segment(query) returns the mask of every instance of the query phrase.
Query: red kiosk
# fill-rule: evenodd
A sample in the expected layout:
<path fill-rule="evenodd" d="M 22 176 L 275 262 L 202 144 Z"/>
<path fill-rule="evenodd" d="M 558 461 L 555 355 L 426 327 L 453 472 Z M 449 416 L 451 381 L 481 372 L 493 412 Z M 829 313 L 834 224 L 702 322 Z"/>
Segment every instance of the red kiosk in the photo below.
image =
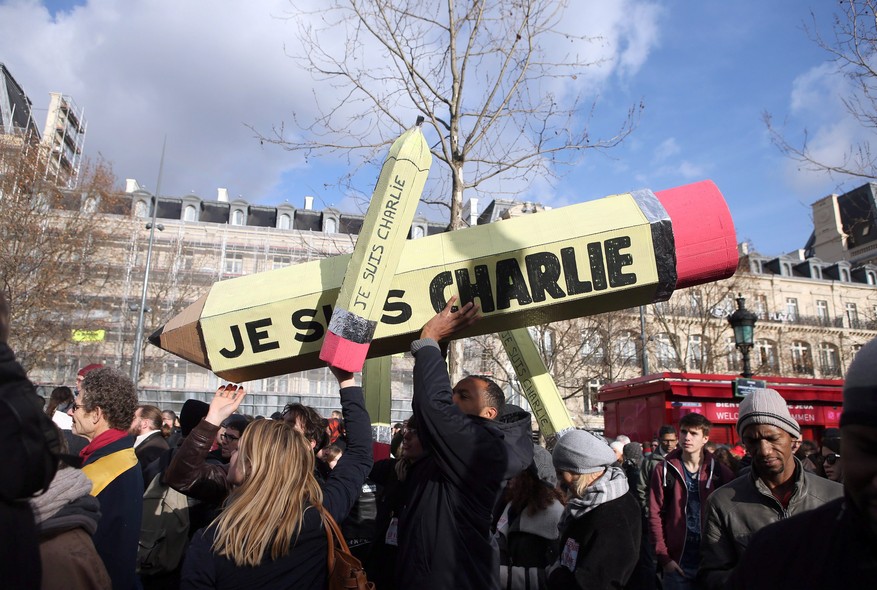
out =
<path fill-rule="evenodd" d="M 722 444 L 733 444 L 740 441 L 735 428 L 741 397 L 735 397 L 733 385 L 738 376 L 665 372 L 607 385 L 601 388 L 597 398 L 604 406 L 605 435 L 611 438 L 623 433 L 636 441 L 652 440 L 662 424 L 677 425 L 683 415 L 693 412 L 701 413 L 713 423 L 710 440 Z M 801 425 L 803 438 L 820 441 L 825 428 L 838 427 L 841 412 L 843 380 L 773 377 L 760 377 L 767 387 L 777 390 L 788 403 L 791 414 Z"/>

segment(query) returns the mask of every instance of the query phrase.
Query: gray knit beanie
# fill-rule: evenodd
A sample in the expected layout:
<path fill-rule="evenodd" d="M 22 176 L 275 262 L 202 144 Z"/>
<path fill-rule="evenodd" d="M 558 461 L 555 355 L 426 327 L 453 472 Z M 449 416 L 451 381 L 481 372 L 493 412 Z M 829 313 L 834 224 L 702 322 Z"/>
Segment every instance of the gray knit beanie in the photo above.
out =
<path fill-rule="evenodd" d="M 877 428 L 877 338 L 869 342 L 859 350 L 851 364 L 847 373 L 843 389 L 843 408 L 839 426 L 858 424 Z"/>
<path fill-rule="evenodd" d="M 553 451 L 553 462 L 555 470 L 581 474 L 595 473 L 616 462 L 615 452 L 599 437 L 587 431 L 581 430 L 572 430 L 561 437 Z"/>
<path fill-rule="evenodd" d="M 742 435 L 745 429 L 752 424 L 763 424 L 775 426 L 787 432 L 797 439 L 801 436 L 800 426 L 790 413 L 786 402 L 778 392 L 772 389 L 758 389 L 748 396 L 741 402 L 736 427 L 738 434 Z"/>

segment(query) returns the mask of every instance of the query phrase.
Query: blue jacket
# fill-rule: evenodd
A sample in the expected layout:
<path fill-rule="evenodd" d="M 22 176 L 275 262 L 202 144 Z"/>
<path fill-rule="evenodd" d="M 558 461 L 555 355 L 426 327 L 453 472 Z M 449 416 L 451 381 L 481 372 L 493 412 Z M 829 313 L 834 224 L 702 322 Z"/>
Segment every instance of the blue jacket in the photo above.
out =
<path fill-rule="evenodd" d="M 96 531 L 93 537 L 95 548 L 102 559 L 110 576 L 114 590 L 139 589 L 141 586 L 136 571 L 136 565 L 142 515 L 143 492 L 144 488 L 142 473 L 139 463 L 135 462 L 132 466 L 117 476 L 96 495 L 100 503 L 101 517 Z M 125 449 L 133 449 L 134 437 L 128 436 L 98 449 L 88 458 L 83 467 L 93 464 L 103 457 Z"/>

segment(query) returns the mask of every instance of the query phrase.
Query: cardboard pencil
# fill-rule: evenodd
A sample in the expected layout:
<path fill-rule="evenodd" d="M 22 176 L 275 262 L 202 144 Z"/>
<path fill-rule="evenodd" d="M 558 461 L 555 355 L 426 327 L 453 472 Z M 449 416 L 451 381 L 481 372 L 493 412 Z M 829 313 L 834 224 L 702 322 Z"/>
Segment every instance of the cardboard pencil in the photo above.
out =
<path fill-rule="evenodd" d="M 319 357 L 330 364 L 352 372 L 361 371 L 393 277 L 431 165 L 432 155 L 421 130 L 423 118 L 419 117 L 416 125 L 401 135 L 392 145 L 381 171 L 335 304 Z"/>
<path fill-rule="evenodd" d="M 540 430 L 545 437 L 561 436 L 569 430 L 574 429 L 574 425 L 556 385 L 548 371 L 535 343 L 525 327 L 512 330 L 500 332 L 498 336 L 514 369 L 523 394 L 527 400 Z"/>
<path fill-rule="evenodd" d="M 406 242 L 368 352 L 369 356 L 382 356 L 405 351 L 422 327 L 455 293 L 463 303 L 474 300 L 481 304 L 482 318 L 459 337 L 490 333 L 639 306 L 668 299 L 675 289 L 727 278 L 735 273 L 738 257 L 733 222 L 722 195 L 712 182 L 705 181 L 657 193 L 641 190 Z M 239 382 L 309 369 L 322 365 L 318 355 L 351 256 L 343 255 L 219 282 L 205 295 L 153 334 L 150 342 L 208 369 L 227 380 Z"/>
<path fill-rule="evenodd" d="M 363 391 L 365 398 L 366 409 L 372 421 L 373 440 L 380 443 L 390 444 L 391 440 L 392 382 L 392 357 L 386 356 L 367 359 L 364 363 L 364 368 L 362 374 Z"/>

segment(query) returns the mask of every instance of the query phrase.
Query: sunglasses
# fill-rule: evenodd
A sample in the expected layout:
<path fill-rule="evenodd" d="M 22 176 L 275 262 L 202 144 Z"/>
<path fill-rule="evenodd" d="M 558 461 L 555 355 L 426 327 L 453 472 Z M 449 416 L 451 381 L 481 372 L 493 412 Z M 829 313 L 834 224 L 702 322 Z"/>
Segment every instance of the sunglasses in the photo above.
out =
<path fill-rule="evenodd" d="M 835 465 L 838 461 L 841 454 L 833 453 L 828 455 L 824 456 L 824 463 L 830 466 Z"/>
<path fill-rule="evenodd" d="M 234 442 L 235 441 L 237 441 L 241 438 L 238 436 L 236 436 L 225 433 L 221 434 L 221 436 L 223 440 Z"/>

